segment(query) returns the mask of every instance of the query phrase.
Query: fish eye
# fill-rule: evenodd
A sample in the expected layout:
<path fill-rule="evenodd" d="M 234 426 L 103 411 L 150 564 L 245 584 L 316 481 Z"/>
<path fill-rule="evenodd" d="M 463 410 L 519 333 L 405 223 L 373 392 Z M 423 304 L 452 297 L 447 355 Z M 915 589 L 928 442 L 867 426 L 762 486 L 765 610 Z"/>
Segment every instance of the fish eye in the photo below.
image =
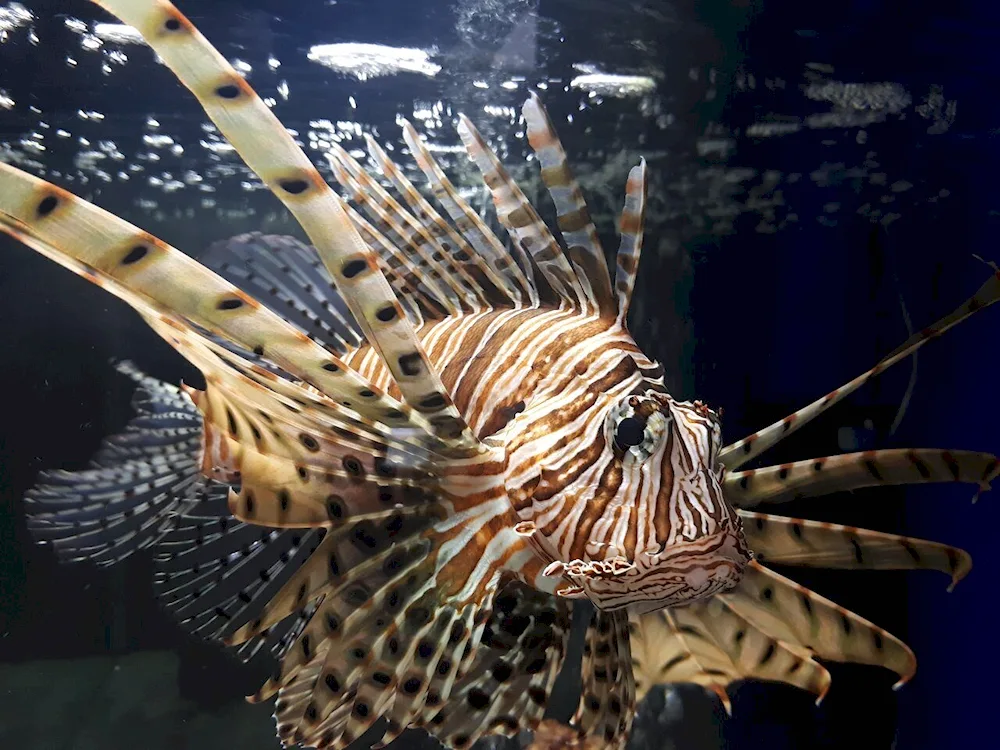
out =
<path fill-rule="evenodd" d="M 619 403 L 610 413 L 608 417 L 607 433 L 609 441 L 613 444 L 615 451 L 623 457 L 629 455 L 638 460 L 644 460 L 654 453 L 657 445 L 668 429 L 671 418 L 669 412 L 665 412 L 660 405 L 651 400 L 636 396 L 630 396 Z"/>
<path fill-rule="evenodd" d="M 630 448 L 641 444 L 644 440 L 646 424 L 644 420 L 642 420 L 635 416 L 624 417 L 617 425 L 614 434 L 614 441 L 617 447 L 624 452 Z"/>

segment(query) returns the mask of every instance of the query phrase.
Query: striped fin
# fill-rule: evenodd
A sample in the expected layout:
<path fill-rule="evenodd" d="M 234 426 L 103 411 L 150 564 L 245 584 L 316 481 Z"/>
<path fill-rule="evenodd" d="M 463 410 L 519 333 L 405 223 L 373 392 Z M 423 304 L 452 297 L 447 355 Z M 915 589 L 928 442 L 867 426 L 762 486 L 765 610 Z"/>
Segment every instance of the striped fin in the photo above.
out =
<path fill-rule="evenodd" d="M 505 287 L 516 307 L 537 306 L 539 301 L 537 292 L 529 279 L 489 228 L 461 196 L 436 162 L 411 124 L 403 120 L 403 137 L 419 167 L 424 174 L 435 198 L 444 208 L 459 231 L 497 273 L 505 283 Z M 525 266 L 530 273 L 530 264 L 525 261 Z M 513 252 L 522 252 L 518 245 Z"/>
<path fill-rule="evenodd" d="M 719 595 L 725 604 L 768 636 L 792 645 L 807 648 L 819 659 L 881 666 L 895 672 L 899 677 L 893 689 L 897 689 L 912 678 L 916 668 L 916 660 L 911 650 L 899 639 L 865 619 L 756 562 L 751 562 L 741 583 L 729 593 Z"/>
<path fill-rule="evenodd" d="M 364 416 L 391 424 L 387 414 L 402 414 L 394 426 L 411 426 L 427 432 L 433 430 L 424 417 L 379 391 L 342 361 L 236 287 L 181 252 L 119 218 L 63 190 L 8 165 L 0 163 L 0 230 L 111 292 L 141 311 L 142 305 L 157 315 L 174 313 L 265 357 L 339 401 L 350 400 Z M 371 399 L 358 399 L 360 391 L 375 393 Z"/>
<path fill-rule="evenodd" d="M 227 501 L 229 487 L 210 481 L 197 506 L 173 518 L 172 528 L 154 548 L 154 590 L 159 600 L 186 630 L 198 636 L 223 641 L 239 626 L 256 618 L 259 610 L 315 551 L 327 532 L 323 529 L 266 530 L 234 519 L 229 515 Z M 236 652 L 243 660 L 257 664 L 269 671 L 299 622 L 298 618 L 291 618 L 257 637 L 241 644 Z"/>
<path fill-rule="evenodd" d="M 617 296 L 617 316 L 619 324 L 625 325 L 637 276 L 644 233 L 646 200 L 647 194 L 647 168 L 645 159 L 641 159 L 639 164 L 631 169 L 627 178 L 625 200 L 620 221 L 620 244 L 616 261 L 615 289 Z"/>
<path fill-rule="evenodd" d="M 639 615 L 632 622 L 633 662 L 640 701 L 655 685 L 684 682 L 697 684 L 717 694 L 727 711 L 731 713 L 731 704 L 726 689 L 731 683 L 745 679 L 757 679 L 786 683 L 817 695 L 817 704 L 825 695 L 831 682 L 829 672 L 811 657 L 808 651 L 783 642 L 766 634 L 738 614 L 720 598 L 714 597 L 708 601 Z"/>
<path fill-rule="evenodd" d="M 111 565 L 160 540 L 171 528 L 169 517 L 198 503 L 199 475 L 200 415 L 178 389 L 144 375 L 129 363 L 119 363 L 116 368 L 139 384 L 131 403 L 136 414 L 122 433 L 107 438 L 88 469 L 77 471 L 53 471 L 40 474 L 37 484 L 26 495 L 28 527 L 38 541 L 51 545 L 62 561 L 90 560 L 100 565 Z"/>
<path fill-rule="evenodd" d="M 418 329 L 423 325 L 426 319 L 438 319 L 447 314 L 447 307 L 441 300 L 441 292 L 435 293 L 431 285 L 426 284 L 426 274 L 416 268 L 410 257 L 373 226 L 345 200 L 343 205 L 351 221 L 368 244 L 378 251 L 379 264 L 411 322 Z"/>
<path fill-rule="evenodd" d="M 967 552 L 945 544 L 837 524 L 744 511 L 740 511 L 748 544 L 753 551 L 762 556 L 762 561 L 771 564 L 827 568 L 891 570 L 922 569 L 938 570 L 951 576 L 949 591 L 971 570 L 971 558 Z"/>
<path fill-rule="evenodd" d="M 888 449 L 837 455 L 754 469 L 727 473 L 723 481 L 726 499 L 738 508 L 751 508 L 761 504 L 775 504 L 805 497 L 810 497 L 880 485 L 916 484 L 934 482 L 970 482 L 978 485 L 978 493 L 990 489 L 990 483 L 1000 472 L 1000 459 L 991 454 L 974 451 L 921 449 Z"/>
<path fill-rule="evenodd" d="M 425 229 L 437 244 L 473 281 L 475 289 L 482 294 L 485 305 L 492 309 L 511 307 L 513 301 L 507 289 L 506 281 L 478 254 L 473 246 L 443 218 L 419 192 L 380 146 L 369 134 L 364 134 L 371 159 L 404 198 L 417 224 Z"/>
<path fill-rule="evenodd" d="M 556 209 L 558 227 L 568 249 L 569 256 L 586 277 L 600 313 L 603 317 L 612 318 L 617 314 L 617 307 L 612 293 L 607 261 L 580 187 L 573 174 L 560 140 L 537 93 L 531 92 L 529 99 L 524 103 L 522 111 L 526 124 L 527 138 L 540 164 L 542 178 Z"/>
<path fill-rule="evenodd" d="M 623 748 L 628 738 L 636 705 L 636 690 L 632 666 L 628 614 L 623 610 L 609 612 L 596 609 L 587 631 L 582 670 L 583 683 L 580 702 L 572 722 L 588 736 L 595 738 L 610 750 Z"/>
<path fill-rule="evenodd" d="M 213 243 L 199 259 L 205 265 L 267 306 L 319 344 L 343 356 L 363 343 L 362 334 L 315 250 L 293 237 L 272 235 L 252 232 Z"/>
<path fill-rule="evenodd" d="M 579 310 L 589 310 L 596 307 L 593 291 L 586 277 L 577 272 L 526 197 L 471 121 L 463 115 L 459 120 L 458 131 L 471 159 L 475 162 L 492 194 L 498 217 L 515 243 L 520 243 L 531 256 L 539 270 L 560 303 Z"/>
<path fill-rule="evenodd" d="M 462 279 L 453 265 L 420 224 L 413 219 L 339 144 L 334 144 L 327 157 L 338 181 L 349 193 L 354 202 L 362 207 L 379 232 L 406 250 L 400 256 L 409 268 L 446 308 L 448 315 L 459 315 L 464 310 L 481 310 L 481 301 L 463 287 L 462 280 L 471 283 L 470 279 Z"/>
<path fill-rule="evenodd" d="M 461 417 L 429 361 L 410 323 L 404 317 L 374 254 L 350 222 L 339 200 L 267 105 L 256 94 L 248 84 L 175 7 L 166 0 L 152 4 L 139 0 L 94 0 L 139 32 L 162 60 L 195 95 L 210 118 L 253 171 L 291 211 L 312 242 L 367 339 L 379 352 L 408 404 L 434 404 L 423 408 L 436 435 L 457 451 L 475 451 L 482 448 Z"/>
<path fill-rule="evenodd" d="M 911 337 L 899 347 L 881 360 L 872 368 L 839 388 L 779 421 L 743 439 L 724 447 L 720 453 L 719 459 L 728 469 L 733 470 L 759 455 L 837 403 L 889 367 L 904 359 L 932 339 L 1000 299 L 1000 270 L 996 270 L 974 295 L 952 312 Z"/>
<path fill-rule="evenodd" d="M 511 583 L 498 594 L 471 668 L 455 682 L 448 705 L 441 707 L 430 706 L 425 713 L 424 728 L 448 747 L 461 749 L 470 747 L 481 737 L 491 733 L 512 736 L 526 729 L 533 729 L 542 718 L 565 655 L 570 631 L 570 611 L 566 603 L 518 583 Z M 438 660 L 435 673 L 448 672 L 451 657 L 444 657 L 450 661 Z"/>

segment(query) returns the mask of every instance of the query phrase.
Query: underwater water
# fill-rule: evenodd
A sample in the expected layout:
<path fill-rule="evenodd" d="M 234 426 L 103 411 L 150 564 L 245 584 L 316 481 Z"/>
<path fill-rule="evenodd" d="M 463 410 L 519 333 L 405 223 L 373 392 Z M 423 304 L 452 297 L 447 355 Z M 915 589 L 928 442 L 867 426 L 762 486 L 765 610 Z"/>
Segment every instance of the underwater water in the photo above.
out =
<path fill-rule="evenodd" d="M 630 316 L 632 334 L 647 355 L 662 363 L 670 393 L 724 408 L 725 442 L 743 437 L 837 388 L 970 296 L 993 271 L 977 259 L 1000 262 L 996 247 L 1000 111 L 996 101 L 1000 11 L 982 0 L 936 5 L 870 0 L 816 6 L 784 0 L 425 0 L 222 0 L 176 4 L 266 101 L 331 185 L 335 178 L 326 156 L 336 142 L 361 161 L 371 133 L 416 184 L 423 184 L 401 135 L 402 117 L 410 121 L 471 205 L 497 227 L 492 203 L 454 128 L 459 113 L 468 114 L 551 227 L 554 214 L 525 135 L 521 106 L 530 91 L 539 92 L 576 172 L 605 249 L 617 248 L 617 223 L 629 170 L 643 156 L 649 172 L 644 249 Z M 0 746 L 50 748 L 278 748 L 270 707 L 244 703 L 268 674 L 185 632 L 155 599 L 151 555 L 141 552 L 112 567 L 61 563 L 28 532 L 23 498 L 43 469 L 83 469 L 104 438 L 127 425 L 134 383 L 114 370 L 112 360 L 127 360 L 165 382 L 203 384 L 201 375 L 118 300 L 5 236 L 0 239 L 0 384 L 6 401 L 0 419 Z M 989 492 L 974 506 L 968 483 L 914 487 L 874 487 L 792 502 L 774 512 L 946 542 L 972 554 L 973 572 L 949 595 L 946 576 L 930 571 L 778 569 L 907 642 L 919 659 L 915 678 L 894 693 L 895 674 L 878 666 L 824 662 L 834 679 L 824 700 L 789 685 L 751 680 L 730 685 L 731 715 L 713 692 L 685 682 L 657 686 L 639 705 L 628 748 L 965 748 L 992 731 L 990 681 L 1000 662 L 990 644 L 999 513 Z M 214 243 L 246 232 L 306 236 L 134 30 L 85 0 L 0 4 L 0 159 L 96 203 L 198 259 Z M 893 448 L 940 448 L 1000 453 L 1000 407 L 995 392 L 1000 311 L 991 308 L 960 325 L 866 386 L 752 465 L 761 466 L 845 452 Z M 583 611 L 546 715 L 566 723 L 579 703 Z M 394 741 L 401 750 L 439 746 L 418 728 Z M 527 737 L 483 739 L 480 746 L 512 748 L 529 744 Z"/>

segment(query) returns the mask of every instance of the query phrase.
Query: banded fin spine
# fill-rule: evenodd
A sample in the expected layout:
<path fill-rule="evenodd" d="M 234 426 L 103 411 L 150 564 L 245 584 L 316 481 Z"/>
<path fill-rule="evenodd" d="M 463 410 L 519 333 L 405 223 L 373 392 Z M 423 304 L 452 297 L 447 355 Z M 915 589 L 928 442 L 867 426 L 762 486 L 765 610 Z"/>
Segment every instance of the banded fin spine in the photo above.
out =
<path fill-rule="evenodd" d="M 873 486 L 943 482 L 966 482 L 979 485 L 977 494 L 990 489 L 990 484 L 1000 471 L 1000 459 L 991 454 L 973 451 L 924 449 L 888 449 L 836 455 L 736 472 L 727 472 L 723 481 L 727 500 L 738 508 L 751 508 L 763 504 L 771 505 L 806 497 L 812 497 Z"/>
<path fill-rule="evenodd" d="M 565 151 L 542 103 L 536 92 L 532 91 L 522 108 L 528 140 L 539 162 L 543 181 L 556 208 L 558 227 L 568 249 L 569 256 L 577 268 L 586 278 L 601 317 L 614 318 L 617 312 L 605 255 L 580 187 L 571 170 Z"/>
<path fill-rule="evenodd" d="M 627 180 L 624 204 L 619 224 L 620 243 L 616 259 L 615 289 L 617 296 L 617 320 L 620 325 L 626 326 L 628 312 L 637 277 L 644 234 L 647 191 L 647 168 L 645 159 L 641 159 L 639 164 L 630 170 Z"/>
<path fill-rule="evenodd" d="M 491 309 L 514 306 L 507 287 L 507 283 L 477 251 L 471 243 L 448 223 L 420 193 L 392 160 L 385 151 L 369 134 L 365 135 L 370 157 L 379 170 L 391 181 L 398 192 L 403 196 L 417 222 L 424 227 L 442 249 L 450 254 L 453 261 L 463 267 L 466 274 L 474 279 L 475 287 L 485 295 L 484 304 Z"/>
<path fill-rule="evenodd" d="M 138 0 L 94 0 L 100 5 L 139 31 L 150 46 L 198 100 L 209 117 L 254 172 L 290 210 L 309 237 L 369 342 L 379 351 L 407 403 L 423 410 L 436 436 L 457 452 L 473 452 L 483 449 L 454 406 L 409 322 L 403 315 L 375 255 L 355 229 L 337 197 L 266 104 L 224 58 L 168 0 L 152 4 Z"/>
<path fill-rule="evenodd" d="M 839 388 L 769 426 L 732 444 L 726 446 L 720 451 L 719 460 L 730 470 L 734 470 L 756 457 L 824 412 L 886 369 L 907 357 L 925 344 L 976 313 L 997 302 L 1000 297 L 1000 268 L 971 297 L 950 313 L 914 335 L 892 352 L 884 357 L 873 367 Z"/>
<path fill-rule="evenodd" d="M 577 272 L 526 197 L 471 121 L 463 115 L 459 121 L 458 132 L 471 158 L 478 168 L 491 192 L 499 220 L 508 232 L 515 244 L 520 243 L 531 256 L 543 277 L 556 296 L 559 303 L 578 310 L 592 310 L 596 308 L 596 301 L 587 278 Z"/>
<path fill-rule="evenodd" d="M 762 561 L 771 564 L 842 569 L 894 570 L 929 569 L 947 573 L 951 578 L 949 592 L 968 574 L 972 566 L 971 558 L 967 552 L 945 544 L 849 526 L 740 510 L 748 543 L 751 549 L 762 556 Z"/>
<path fill-rule="evenodd" d="M 495 235 L 458 192 L 437 163 L 411 124 L 403 120 L 403 138 L 424 175 L 434 196 L 452 219 L 458 229 L 468 241 L 505 282 L 505 286 L 514 302 L 515 307 L 539 306 L 538 294 L 529 275 L 531 271 L 530 264 L 518 245 L 512 249 L 524 258 L 525 271 L 517 265 Z"/>

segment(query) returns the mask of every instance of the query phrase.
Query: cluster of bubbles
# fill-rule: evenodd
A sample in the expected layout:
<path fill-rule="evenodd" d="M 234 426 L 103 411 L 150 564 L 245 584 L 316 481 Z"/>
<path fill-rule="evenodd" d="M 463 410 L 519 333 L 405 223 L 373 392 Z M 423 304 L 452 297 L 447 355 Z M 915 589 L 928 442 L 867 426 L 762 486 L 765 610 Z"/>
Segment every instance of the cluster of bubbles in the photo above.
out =
<path fill-rule="evenodd" d="M 295 97 L 296 83 L 283 76 L 282 61 L 269 52 L 259 62 L 245 52 L 229 62 L 250 80 L 327 178 L 333 179 L 325 156 L 334 143 L 363 158 L 363 133 L 372 133 L 407 170 L 414 170 L 396 127 L 405 119 L 411 121 L 467 194 L 482 200 L 482 190 L 453 129 L 459 111 L 469 113 L 516 176 L 538 187 L 519 107 L 529 89 L 539 89 L 549 106 L 561 109 L 562 131 L 582 133 L 588 144 L 570 155 L 597 218 L 612 227 L 628 168 L 644 155 L 651 166 L 650 216 L 653 221 L 688 221 L 693 233 L 723 235 L 734 231 L 736 219 L 748 213 L 758 215 L 757 232 L 771 233 L 804 219 L 788 200 L 799 184 L 833 188 L 847 180 L 865 183 L 869 192 L 854 207 L 832 198 L 812 220 L 833 226 L 848 208 L 886 225 L 900 217 L 905 193 L 916 195 L 907 204 L 939 201 L 948 195 L 947 186 L 919 185 L 916 179 L 886 173 L 868 142 L 871 131 L 891 121 L 920 118 L 931 136 L 947 132 L 954 122 L 958 105 L 937 86 L 916 97 L 896 82 L 840 82 L 829 64 L 811 63 L 797 84 L 740 70 L 724 75 L 716 66 L 694 66 L 685 71 L 666 70 L 661 51 L 638 44 L 641 62 L 623 70 L 606 61 L 573 61 L 561 67 L 539 56 L 564 47 L 566 36 L 556 24 L 540 17 L 529 0 L 468 0 L 458 5 L 456 29 L 470 35 L 505 32 L 485 66 L 436 47 L 396 47 L 364 41 L 315 45 L 300 51 L 305 59 L 323 67 L 343 96 L 303 118 L 302 109 L 313 105 Z M 254 199 L 264 187 L 210 122 L 151 111 L 139 125 L 114 113 L 81 108 L 71 115 L 43 112 L 29 102 L 17 102 L 0 79 L 0 157 L 89 197 L 125 185 L 133 205 L 160 218 L 213 213 L 219 219 L 277 220 L 275 205 Z M 136 30 L 122 24 L 68 18 L 62 21 L 78 40 L 76 49 L 53 51 L 64 56 L 66 85 L 72 87 L 74 75 L 99 68 L 114 88 L 116 71 L 129 65 L 154 66 L 158 61 Z M 773 139 L 808 138 L 810 132 L 820 133 L 819 149 L 836 147 L 837 157 L 794 171 L 740 167 L 740 150 Z M 791 112 L 757 107 L 753 122 L 724 124 L 712 119 L 693 130 L 684 107 L 713 106 L 721 92 L 727 100 L 775 93 Z M 0 7 L 0 44 L 41 46 L 32 12 L 17 2 Z M 369 106 L 387 97 L 386 80 L 402 80 L 418 94 L 400 101 L 393 123 L 368 117 Z M 3 124 L 5 112 L 30 117 L 32 127 L 15 132 Z M 697 92 L 680 106 L 680 90 Z M 844 159 L 845 146 L 852 146 L 853 164 Z"/>

